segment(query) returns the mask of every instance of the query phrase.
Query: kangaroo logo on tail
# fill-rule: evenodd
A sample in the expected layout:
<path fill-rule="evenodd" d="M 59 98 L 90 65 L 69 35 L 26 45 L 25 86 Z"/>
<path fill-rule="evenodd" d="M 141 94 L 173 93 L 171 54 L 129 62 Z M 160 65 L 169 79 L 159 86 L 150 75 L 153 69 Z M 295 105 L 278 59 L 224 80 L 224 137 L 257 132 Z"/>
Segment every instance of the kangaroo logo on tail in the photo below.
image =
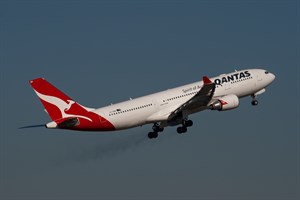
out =
<path fill-rule="evenodd" d="M 92 119 L 86 116 L 83 115 L 88 112 L 85 108 L 74 101 L 69 97 L 56 88 L 48 82 L 43 78 L 37 78 L 39 79 L 31 80 L 30 82 L 35 92 L 41 101 L 50 116 L 53 121 L 58 119 L 70 117 L 76 117 L 83 118 L 91 122 L 92 122 Z"/>
<path fill-rule="evenodd" d="M 35 90 L 36 93 L 38 97 L 42 100 L 51 104 L 55 106 L 60 110 L 61 114 L 61 118 L 72 117 L 78 117 L 86 119 L 92 122 L 92 119 L 89 118 L 85 116 L 73 114 L 66 114 L 68 113 L 64 112 L 70 110 L 71 106 L 76 102 L 72 100 L 67 100 L 68 103 L 56 97 L 45 95 L 40 93 Z"/>

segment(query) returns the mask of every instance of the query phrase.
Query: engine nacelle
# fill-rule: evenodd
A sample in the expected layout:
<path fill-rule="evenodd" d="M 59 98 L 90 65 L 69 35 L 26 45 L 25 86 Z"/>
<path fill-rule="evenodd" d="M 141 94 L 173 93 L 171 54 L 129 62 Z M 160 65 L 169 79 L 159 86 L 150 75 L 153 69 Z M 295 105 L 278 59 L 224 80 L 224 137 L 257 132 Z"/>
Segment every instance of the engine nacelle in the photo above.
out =
<path fill-rule="evenodd" d="M 239 105 L 239 98 L 235 95 L 231 94 L 233 95 L 227 95 L 222 97 L 215 101 L 211 104 L 209 106 L 210 109 L 213 110 L 223 111 L 237 108 Z"/>

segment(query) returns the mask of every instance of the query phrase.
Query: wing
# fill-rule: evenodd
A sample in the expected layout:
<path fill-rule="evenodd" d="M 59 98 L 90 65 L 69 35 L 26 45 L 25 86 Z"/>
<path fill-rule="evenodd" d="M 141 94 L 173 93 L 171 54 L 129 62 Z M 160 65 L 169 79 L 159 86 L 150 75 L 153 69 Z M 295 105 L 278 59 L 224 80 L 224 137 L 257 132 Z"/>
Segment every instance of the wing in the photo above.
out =
<path fill-rule="evenodd" d="M 201 110 L 201 107 L 203 110 L 207 108 L 207 105 L 211 100 L 214 94 L 216 85 L 207 77 L 205 75 L 203 78 L 203 85 L 199 92 L 186 102 L 184 103 L 175 110 L 169 115 L 168 120 L 171 120 L 177 117 L 182 116 L 183 111 L 197 109 Z"/>

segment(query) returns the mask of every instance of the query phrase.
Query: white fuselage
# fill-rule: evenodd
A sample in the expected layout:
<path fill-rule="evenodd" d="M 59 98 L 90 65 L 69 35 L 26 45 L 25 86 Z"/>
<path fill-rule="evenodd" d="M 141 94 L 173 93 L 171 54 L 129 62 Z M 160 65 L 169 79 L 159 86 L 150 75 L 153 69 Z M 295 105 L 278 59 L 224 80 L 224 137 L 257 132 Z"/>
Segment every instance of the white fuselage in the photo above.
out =
<path fill-rule="evenodd" d="M 137 98 L 93 110 L 92 112 L 102 116 L 111 123 L 112 123 L 116 130 L 124 129 L 139 126 L 146 124 L 167 120 L 168 114 L 190 99 L 200 90 L 203 85 L 203 81 L 200 81 L 160 92 Z M 247 69 L 249 70 L 236 71 L 232 73 L 221 75 L 210 79 L 211 81 L 216 83 L 216 88 L 212 99 L 216 99 L 223 96 L 233 94 L 240 98 L 251 95 L 259 94 L 264 92 L 264 88 L 270 84 L 276 76 L 261 69 Z M 191 114 L 201 110 L 194 109 L 187 112 Z"/>

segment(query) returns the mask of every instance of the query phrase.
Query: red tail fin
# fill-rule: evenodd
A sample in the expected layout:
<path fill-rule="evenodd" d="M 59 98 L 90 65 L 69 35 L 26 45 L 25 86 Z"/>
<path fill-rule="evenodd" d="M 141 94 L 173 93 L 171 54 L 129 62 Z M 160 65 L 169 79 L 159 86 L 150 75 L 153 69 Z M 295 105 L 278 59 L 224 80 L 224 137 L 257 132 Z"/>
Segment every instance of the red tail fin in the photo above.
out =
<path fill-rule="evenodd" d="M 67 117 L 71 117 L 75 115 L 79 115 L 83 117 L 88 112 L 87 108 L 84 107 L 77 103 L 68 96 L 59 90 L 48 82 L 43 78 L 38 78 L 33 80 L 29 81 L 34 90 L 37 95 L 53 121 L 63 118 Z"/>

